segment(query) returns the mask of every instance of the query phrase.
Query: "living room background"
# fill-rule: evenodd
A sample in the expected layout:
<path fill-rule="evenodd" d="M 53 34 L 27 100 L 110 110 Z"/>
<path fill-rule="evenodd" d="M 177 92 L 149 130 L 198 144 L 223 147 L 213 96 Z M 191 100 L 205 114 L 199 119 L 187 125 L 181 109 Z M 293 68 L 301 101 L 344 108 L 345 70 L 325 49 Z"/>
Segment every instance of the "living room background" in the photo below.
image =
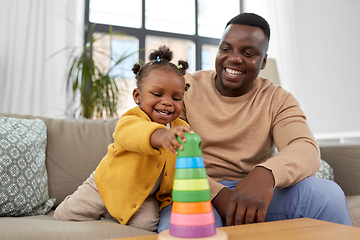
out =
<path fill-rule="evenodd" d="M 310 128 L 318 139 L 332 139 L 353 142 L 360 140 L 360 113 L 359 109 L 360 97 L 358 91 L 360 84 L 357 68 L 360 61 L 358 57 L 360 50 L 360 30 L 356 25 L 360 20 L 357 10 L 360 9 L 360 0 L 305 0 L 301 1 L 289 0 L 242 0 L 243 11 L 258 13 L 268 20 L 272 29 L 269 56 L 276 60 L 281 84 L 284 88 L 294 94 L 307 116 Z M 0 23 L 3 36 L 0 40 L 0 112 L 27 114 L 60 118 L 66 117 L 67 101 L 65 91 L 66 75 L 69 65 L 69 51 L 65 54 L 54 54 L 69 46 L 81 46 L 84 39 L 85 0 L 1 0 Z M 222 5 L 227 1 L 221 1 Z"/>

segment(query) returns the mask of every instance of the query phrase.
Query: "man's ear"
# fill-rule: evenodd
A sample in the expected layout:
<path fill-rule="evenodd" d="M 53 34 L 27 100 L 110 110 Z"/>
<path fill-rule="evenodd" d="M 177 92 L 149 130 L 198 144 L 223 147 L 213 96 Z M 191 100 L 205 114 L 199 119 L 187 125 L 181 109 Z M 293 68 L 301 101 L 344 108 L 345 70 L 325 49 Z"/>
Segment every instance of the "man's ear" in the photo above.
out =
<path fill-rule="evenodd" d="M 136 104 L 139 105 L 140 103 L 140 90 L 137 88 L 136 87 L 133 91 L 132 96 L 133 94 L 133 98 Z"/>
<path fill-rule="evenodd" d="M 265 54 L 262 64 L 261 69 L 262 71 L 265 67 L 267 62 L 267 56 L 269 55 Z"/>

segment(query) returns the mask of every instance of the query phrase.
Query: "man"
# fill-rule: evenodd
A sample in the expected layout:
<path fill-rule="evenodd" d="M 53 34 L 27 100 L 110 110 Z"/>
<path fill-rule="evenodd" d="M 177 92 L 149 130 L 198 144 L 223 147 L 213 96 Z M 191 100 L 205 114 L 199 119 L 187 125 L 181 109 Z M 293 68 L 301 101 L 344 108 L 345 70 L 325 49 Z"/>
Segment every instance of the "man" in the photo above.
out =
<path fill-rule="evenodd" d="M 311 176 L 319 169 L 320 161 L 319 149 L 306 122 L 306 118 L 295 98 L 279 86 L 275 85 L 269 80 L 257 76 L 266 65 L 270 34 L 270 28 L 265 19 L 253 13 L 242 13 L 229 21 L 221 39 L 215 63 L 216 71 L 199 71 L 185 77 L 191 87 L 184 97 L 184 108 L 182 117 L 202 139 L 203 157 L 209 179 L 212 201 L 217 227 L 224 225 L 234 225 L 306 217 L 344 224 L 351 225 L 346 199 L 340 187 L 334 182 Z M 168 228 L 171 207 L 169 206 L 160 213 L 159 232 Z M 279 152 L 275 155 L 275 146 Z"/>

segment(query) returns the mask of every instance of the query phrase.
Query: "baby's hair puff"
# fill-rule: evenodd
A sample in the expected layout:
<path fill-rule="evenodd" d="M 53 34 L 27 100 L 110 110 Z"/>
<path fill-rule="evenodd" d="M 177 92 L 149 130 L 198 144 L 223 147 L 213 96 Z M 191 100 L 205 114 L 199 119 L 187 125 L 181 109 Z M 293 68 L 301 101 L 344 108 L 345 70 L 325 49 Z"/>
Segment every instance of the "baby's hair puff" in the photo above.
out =
<path fill-rule="evenodd" d="M 138 89 L 148 73 L 155 69 L 160 69 L 166 71 L 173 71 L 180 76 L 184 76 L 189 66 L 188 62 L 183 60 L 178 60 L 178 66 L 170 62 L 173 58 L 173 52 L 168 47 L 164 46 L 160 46 L 158 50 L 155 50 L 150 53 L 149 58 L 150 61 L 142 66 L 138 63 L 134 64 L 133 68 L 132 70 L 136 77 L 137 82 L 136 82 Z M 187 83 L 187 89 L 189 86 Z"/>

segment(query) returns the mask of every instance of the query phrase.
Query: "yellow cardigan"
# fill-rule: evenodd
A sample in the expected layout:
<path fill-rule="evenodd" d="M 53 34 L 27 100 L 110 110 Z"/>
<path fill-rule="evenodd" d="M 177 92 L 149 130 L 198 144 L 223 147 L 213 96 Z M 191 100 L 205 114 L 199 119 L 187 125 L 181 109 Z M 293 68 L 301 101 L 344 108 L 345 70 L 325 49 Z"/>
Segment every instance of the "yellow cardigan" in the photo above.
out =
<path fill-rule="evenodd" d="M 156 129 L 163 128 L 167 126 L 153 122 L 139 107 L 135 107 L 126 112 L 119 120 L 116 126 L 113 136 L 115 142 L 108 146 L 108 153 L 102 160 L 95 171 L 95 181 L 101 197 L 109 213 L 122 224 L 126 224 L 132 216 L 140 207 L 148 196 L 160 175 L 163 169 L 163 175 L 160 187 L 156 194 L 156 198 L 161 202 L 159 211 L 163 208 L 171 204 L 172 200 L 171 196 L 175 170 L 176 155 L 166 148 L 153 149 L 150 143 L 150 136 Z M 176 126 L 187 125 L 186 122 L 180 119 L 176 119 L 171 123 L 171 127 Z"/>

